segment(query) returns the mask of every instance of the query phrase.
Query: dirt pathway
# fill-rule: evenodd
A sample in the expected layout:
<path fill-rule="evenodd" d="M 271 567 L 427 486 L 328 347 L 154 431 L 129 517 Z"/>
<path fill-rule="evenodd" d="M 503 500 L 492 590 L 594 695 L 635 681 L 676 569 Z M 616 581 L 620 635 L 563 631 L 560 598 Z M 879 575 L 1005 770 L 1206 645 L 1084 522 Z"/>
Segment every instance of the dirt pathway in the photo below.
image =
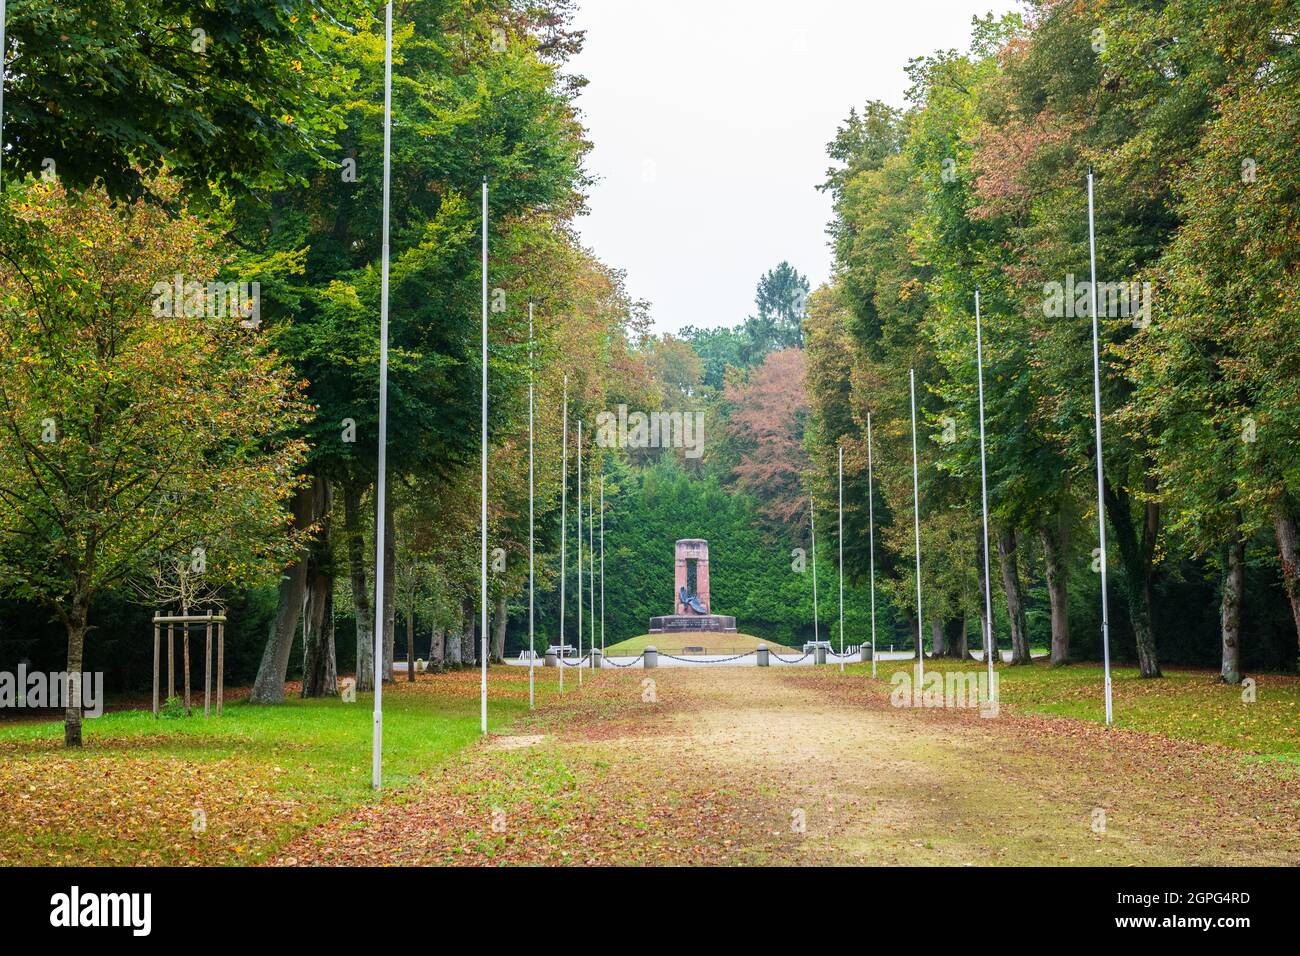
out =
<path fill-rule="evenodd" d="M 497 738 L 431 774 L 420 787 L 387 798 L 300 838 L 279 857 L 285 863 L 735 863 L 969 865 L 1010 864 L 1300 864 L 1300 784 L 1291 765 L 1251 761 L 1235 752 L 1068 720 L 1004 716 L 984 720 L 975 712 L 901 710 L 890 707 L 882 686 L 824 669 L 806 672 L 719 667 L 657 671 L 648 687 L 645 671 L 605 672 L 538 712 L 515 737 Z"/>

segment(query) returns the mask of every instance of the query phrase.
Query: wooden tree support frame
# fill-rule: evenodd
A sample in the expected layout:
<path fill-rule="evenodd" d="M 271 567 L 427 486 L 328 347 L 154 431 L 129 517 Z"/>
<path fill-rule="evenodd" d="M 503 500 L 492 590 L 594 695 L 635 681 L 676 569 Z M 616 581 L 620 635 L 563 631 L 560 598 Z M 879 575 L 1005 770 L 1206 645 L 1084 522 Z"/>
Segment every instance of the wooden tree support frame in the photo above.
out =
<path fill-rule="evenodd" d="M 227 618 L 222 614 L 207 613 L 203 615 L 155 615 L 153 619 L 153 716 L 158 719 L 160 712 L 160 646 L 162 626 L 167 627 L 168 697 L 174 696 L 174 626 L 180 623 L 183 642 L 184 682 L 184 702 L 186 715 L 190 715 L 190 662 L 188 624 L 205 624 L 204 689 L 204 718 L 211 714 L 213 628 L 215 624 L 217 638 L 216 715 L 221 716 L 224 696 L 224 626 Z"/>

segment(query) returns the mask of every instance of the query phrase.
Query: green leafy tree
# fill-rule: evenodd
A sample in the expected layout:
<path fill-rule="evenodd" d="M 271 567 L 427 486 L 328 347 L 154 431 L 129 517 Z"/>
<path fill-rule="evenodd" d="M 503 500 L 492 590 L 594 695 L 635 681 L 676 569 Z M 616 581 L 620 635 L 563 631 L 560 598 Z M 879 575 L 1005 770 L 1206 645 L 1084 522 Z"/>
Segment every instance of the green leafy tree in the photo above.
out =
<path fill-rule="evenodd" d="M 407 5 L 394 28 L 389 404 L 389 478 L 453 475 L 478 456 L 479 205 L 481 182 L 488 179 L 492 228 L 491 434 L 517 426 L 527 337 L 526 251 L 578 209 L 584 143 L 559 66 L 543 57 L 533 23 L 504 2 L 483 9 L 455 0 L 420 0 Z M 358 687 L 368 688 L 373 609 L 368 606 L 364 550 L 356 546 L 360 504 L 373 479 L 376 458 L 383 134 L 383 22 L 369 13 L 346 24 L 320 23 L 312 41 L 344 81 L 327 103 L 343 120 L 334 156 L 299 155 L 292 168 L 297 184 L 241 203 L 236 217 L 243 246 L 302 257 L 301 273 L 268 283 L 267 316 L 280 347 L 310 384 L 308 392 L 319 411 L 305 432 L 314 447 L 311 469 L 318 482 L 341 484 L 349 534 L 349 567 L 357 613 Z M 280 606 L 254 690 L 255 701 L 280 700 L 303 589 L 309 587 L 301 559 L 281 581 Z M 495 44 L 494 29 L 504 30 L 508 42 Z M 324 517 L 303 506 L 308 522 Z"/>
<path fill-rule="evenodd" d="M 213 188 L 245 190 L 287 174 L 290 161 L 301 152 L 326 147 L 336 124 L 321 102 L 338 78 L 310 44 L 307 24 L 361 9 L 353 0 L 266 0 L 210 3 L 151 0 L 10 0 L 7 6 L 7 75 L 4 93 L 4 174 L 53 173 L 74 189 L 102 182 L 114 197 L 140 196 L 154 174 L 166 166 L 195 195 L 207 196 Z"/>

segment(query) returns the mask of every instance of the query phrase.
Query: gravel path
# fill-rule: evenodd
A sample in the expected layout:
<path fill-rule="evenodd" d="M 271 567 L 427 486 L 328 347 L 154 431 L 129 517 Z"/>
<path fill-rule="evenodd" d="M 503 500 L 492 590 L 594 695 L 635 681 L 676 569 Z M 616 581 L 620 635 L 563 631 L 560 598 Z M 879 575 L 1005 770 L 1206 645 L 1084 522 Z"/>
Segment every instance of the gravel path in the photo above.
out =
<path fill-rule="evenodd" d="M 424 783 L 309 833 L 286 850 L 280 863 L 743 863 L 959 865 L 1300 864 L 1300 788 L 1292 765 L 1253 761 L 1237 752 L 1071 720 L 891 708 L 885 686 L 829 668 L 777 670 L 722 668 L 596 673 L 581 691 L 547 703 L 512 736 L 495 738 L 429 775 Z"/>

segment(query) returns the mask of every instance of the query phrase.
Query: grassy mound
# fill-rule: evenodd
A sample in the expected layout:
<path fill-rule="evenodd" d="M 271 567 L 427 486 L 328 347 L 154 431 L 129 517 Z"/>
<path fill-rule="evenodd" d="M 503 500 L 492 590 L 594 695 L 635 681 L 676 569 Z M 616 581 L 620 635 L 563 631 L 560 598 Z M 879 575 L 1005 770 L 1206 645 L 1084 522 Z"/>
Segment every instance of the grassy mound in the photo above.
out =
<path fill-rule="evenodd" d="M 783 645 L 744 633 L 696 632 L 682 633 L 644 634 L 605 648 L 608 656 L 634 656 L 639 654 L 650 644 L 662 652 L 680 654 L 687 648 L 704 648 L 703 653 L 716 655 L 732 653 L 745 653 L 764 643 L 781 654 Z"/>

